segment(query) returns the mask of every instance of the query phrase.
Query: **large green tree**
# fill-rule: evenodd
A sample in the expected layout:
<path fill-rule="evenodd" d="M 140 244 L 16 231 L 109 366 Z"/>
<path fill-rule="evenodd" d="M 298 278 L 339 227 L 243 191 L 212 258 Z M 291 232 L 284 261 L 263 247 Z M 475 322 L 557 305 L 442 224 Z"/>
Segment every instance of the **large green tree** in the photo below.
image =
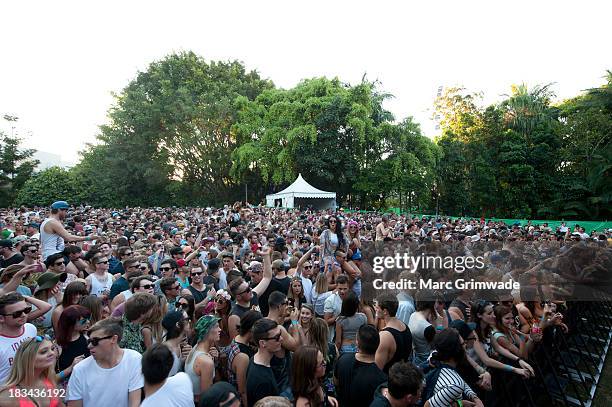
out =
<path fill-rule="evenodd" d="M 365 80 L 354 86 L 343 83 L 338 79 L 316 78 L 303 81 L 294 88 L 288 90 L 270 89 L 262 92 L 253 102 L 241 97 L 239 119 L 234 128 L 240 145 L 233 154 L 234 165 L 232 173 L 238 180 L 250 173 L 259 173 L 266 183 L 273 185 L 285 184 L 293 180 L 298 173 L 302 173 L 308 180 L 321 188 L 334 190 L 338 193 L 340 202 L 344 200 L 353 192 L 353 185 L 362 172 L 370 168 L 381 157 L 378 126 L 390 119 L 391 115 L 382 108 L 382 102 L 387 95 L 377 92 L 375 84 Z"/>
<path fill-rule="evenodd" d="M 101 146 L 90 147 L 89 156 L 99 156 L 93 149 L 102 149 L 107 158 L 98 175 L 106 177 L 114 184 L 118 199 L 125 204 L 175 204 L 174 198 L 177 191 L 172 180 L 180 180 L 179 194 L 181 198 L 192 203 L 218 203 L 230 200 L 236 195 L 237 187 L 230 176 L 231 154 L 236 147 L 236 137 L 230 132 L 236 118 L 235 98 L 240 97 L 253 100 L 262 90 L 272 87 L 272 82 L 261 79 L 255 71 L 248 72 L 240 62 L 208 62 L 191 52 L 170 55 L 150 65 L 145 72 L 140 72 L 116 98 L 116 105 L 109 111 L 109 123 L 101 128 L 99 138 Z M 95 166 L 90 164 L 89 171 L 96 171 Z"/>

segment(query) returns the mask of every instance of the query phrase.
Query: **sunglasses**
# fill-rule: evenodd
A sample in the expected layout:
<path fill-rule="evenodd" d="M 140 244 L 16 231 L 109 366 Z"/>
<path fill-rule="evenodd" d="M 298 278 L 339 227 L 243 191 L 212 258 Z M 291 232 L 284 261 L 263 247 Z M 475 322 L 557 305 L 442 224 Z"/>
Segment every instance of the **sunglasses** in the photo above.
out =
<path fill-rule="evenodd" d="M 251 288 L 249 285 L 245 290 L 235 295 L 238 295 L 236 296 L 241 295 L 245 293 L 251 292 Z"/>
<path fill-rule="evenodd" d="M 11 316 L 14 318 L 18 318 L 25 314 L 25 315 L 29 314 L 32 310 L 32 308 L 30 305 L 22 310 L 16 311 L 12 313 L 8 314 L 1 314 L 4 316 Z"/>
<path fill-rule="evenodd" d="M 263 340 L 273 340 L 277 342 L 279 341 L 282 335 L 283 334 L 279 332 L 276 336 L 271 337 L 267 338 L 263 338 Z"/>
<path fill-rule="evenodd" d="M 79 320 L 79 324 L 84 325 L 88 323 L 89 321 L 90 323 L 90 318 L 82 318 Z"/>
<path fill-rule="evenodd" d="M 159 270 L 162 271 L 169 271 L 173 269 L 169 267 L 168 267 L 160 267 Z"/>
<path fill-rule="evenodd" d="M 304 269 L 312 269 L 312 266 L 310 265 L 306 266 L 303 266 Z"/>
<path fill-rule="evenodd" d="M 45 340 L 51 341 L 52 340 L 50 336 L 46 335 L 42 336 L 38 335 L 39 336 L 34 337 L 35 341 L 39 343 Z"/>
<path fill-rule="evenodd" d="M 33 253 L 37 253 L 38 251 L 38 249 L 29 249 L 28 252 Z"/>
<path fill-rule="evenodd" d="M 139 287 L 142 289 L 152 289 L 154 288 L 154 284 L 146 284 Z"/>
<path fill-rule="evenodd" d="M 133 252 L 127 252 L 123 255 L 128 256 L 129 256 L 133 255 Z"/>
<path fill-rule="evenodd" d="M 193 272 L 192 271 L 191 276 L 199 276 L 203 274 L 203 272 Z"/>
<path fill-rule="evenodd" d="M 96 262 L 97 265 L 102 264 L 107 264 L 109 263 L 107 259 L 106 261 L 104 261 Z"/>
<path fill-rule="evenodd" d="M 110 336 L 100 337 L 96 337 L 87 339 L 87 343 L 88 345 L 92 345 L 94 347 L 99 345 L 100 341 L 111 338 L 115 335 L 108 335 Z"/>
<path fill-rule="evenodd" d="M 176 304 L 178 305 L 177 306 L 183 309 L 187 309 L 189 308 L 189 304 L 188 303 L 184 303 L 180 302 Z"/>
<path fill-rule="evenodd" d="M 62 260 L 61 262 L 57 262 L 53 263 L 53 266 L 58 267 L 65 264 L 64 263 Z"/>
<path fill-rule="evenodd" d="M 148 267 L 146 266 L 140 266 L 139 269 L 143 271 L 148 270 Z"/>

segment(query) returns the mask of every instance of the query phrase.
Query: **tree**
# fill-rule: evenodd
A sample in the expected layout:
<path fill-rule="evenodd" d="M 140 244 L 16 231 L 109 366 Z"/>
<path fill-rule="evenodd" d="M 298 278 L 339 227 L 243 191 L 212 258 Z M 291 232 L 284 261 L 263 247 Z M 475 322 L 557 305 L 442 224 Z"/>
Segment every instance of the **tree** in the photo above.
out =
<path fill-rule="evenodd" d="M 6 207 L 10 206 L 16 194 L 33 173 L 39 161 L 31 158 L 35 154 L 35 149 L 21 149 L 20 146 L 22 139 L 15 137 L 6 135 L 0 131 L 0 207 Z M 17 117 L 5 115 L 3 119 L 13 122 L 18 121 Z"/>
<path fill-rule="evenodd" d="M 51 167 L 36 174 L 28 179 L 18 193 L 15 199 L 15 205 L 36 206 L 50 206 L 54 201 L 61 200 L 66 200 L 70 202 L 80 202 L 75 192 L 74 178 L 71 176 L 70 171 L 59 167 Z"/>
<path fill-rule="evenodd" d="M 320 188 L 336 190 L 340 203 L 353 191 L 353 183 L 380 158 L 380 148 L 378 126 L 392 116 L 380 106 L 387 95 L 376 92 L 376 84 L 363 80 L 360 84 L 353 86 L 343 83 L 338 79 L 316 78 L 303 81 L 294 88 L 289 90 L 271 89 L 264 91 L 253 102 L 241 97 L 238 101 L 240 108 L 238 120 L 234 127 L 239 146 L 234 152 L 232 174 L 238 180 L 250 173 L 259 173 L 265 184 L 278 186 L 293 181 L 299 172 Z"/>
<path fill-rule="evenodd" d="M 240 62 L 208 62 L 191 52 L 168 55 L 160 61 L 152 63 L 145 72 L 141 72 L 116 98 L 116 104 L 109 114 L 110 124 L 102 126 L 99 138 L 108 155 L 106 172 L 110 180 L 123 181 L 116 185 L 118 198 L 125 204 L 172 203 L 168 188 L 176 191 L 172 181 L 181 180 L 181 194 L 195 202 L 212 204 L 226 202 L 235 196 L 237 187 L 229 175 L 231 164 L 229 158 L 236 145 L 236 139 L 231 129 L 236 117 L 235 99 L 240 96 L 253 100 L 262 90 L 273 86 L 270 81 L 262 80 L 255 71 L 248 72 Z"/>

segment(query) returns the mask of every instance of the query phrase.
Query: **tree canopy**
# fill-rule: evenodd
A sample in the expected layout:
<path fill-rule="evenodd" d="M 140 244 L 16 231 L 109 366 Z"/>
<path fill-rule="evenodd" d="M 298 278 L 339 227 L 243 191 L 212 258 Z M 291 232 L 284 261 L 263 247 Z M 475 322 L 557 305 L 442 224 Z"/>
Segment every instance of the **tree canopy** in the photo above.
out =
<path fill-rule="evenodd" d="M 299 173 L 318 188 L 336 191 L 340 205 L 368 209 L 395 207 L 412 212 L 485 217 L 607 219 L 611 218 L 612 118 L 612 72 L 607 72 L 606 83 L 558 104 L 549 84 L 531 87 L 516 84 L 502 100 L 484 107 L 480 95 L 461 88 L 450 88 L 434 103 L 442 131 L 435 141 L 423 134 L 418 124 L 410 117 L 397 120 L 384 107 L 384 101 L 393 96 L 384 92 L 380 83 L 363 78 L 358 84 L 345 83 L 339 78 L 309 78 L 288 89 L 282 89 L 237 61 L 207 61 L 192 52 L 180 52 L 151 63 L 119 92 L 95 143 L 83 150 L 79 164 L 68 170 L 53 168 L 32 175 L 37 163 L 31 158 L 34 151 L 19 148 L 20 139 L 0 135 L 0 204 L 46 204 L 59 197 L 98 206 L 151 205 L 217 205 L 241 199 L 247 184 L 250 202 L 260 202 L 266 194 L 289 185 Z"/>

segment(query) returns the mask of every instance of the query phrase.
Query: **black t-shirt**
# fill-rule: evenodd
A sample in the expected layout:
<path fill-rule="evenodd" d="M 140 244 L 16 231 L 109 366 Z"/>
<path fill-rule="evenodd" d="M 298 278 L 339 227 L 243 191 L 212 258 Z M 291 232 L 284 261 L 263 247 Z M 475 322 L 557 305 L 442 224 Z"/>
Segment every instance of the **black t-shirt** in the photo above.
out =
<path fill-rule="evenodd" d="M 370 405 L 370 407 L 391 407 L 391 405 L 389 401 L 382 395 L 382 390 L 388 387 L 386 382 L 378 386 L 378 387 L 375 392 L 373 401 Z"/>
<path fill-rule="evenodd" d="M 251 407 L 259 400 L 268 396 L 277 396 L 280 394 L 272 368 L 254 363 L 254 359 L 251 359 L 248 366 L 246 383 L 248 406 Z"/>
<path fill-rule="evenodd" d="M 287 295 L 291 282 L 291 278 L 287 276 L 287 277 L 281 279 L 273 278 L 273 281 L 275 281 L 279 283 L 282 288 L 280 290 L 283 294 Z"/>
<path fill-rule="evenodd" d="M 82 333 L 78 339 L 67 344 L 66 346 L 62 347 L 62 352 L 59 358 L 58 365 L 60 371 L 61 371 L 69 367 L 77 356 L 83 355 L 86 357 L 91 356 L 87 344 L 87 340 Z"/>
<path fill-rule="evenodd" d="M 253 291 L 253 296 L 249 307 L 245 307 L 240 305 L 237 303 L 233 303 L 231 308 L 230 315 L 237 315 L 240 319 L 247 311 L 251 310 L 251 306 L 258 305 L 258 299 L 257 294 Z"/>
<path fill-rule="evenodd" d="M 187 287 L 191 293 L 194 298 L 195 304 L 199 303 L 205 299 L 207 295 L 209 290 L 207 286 L 205 285 L 203 291 L 199 291 L 191 285 Z"/>
<path fill-rule="evenodd" d="M 24 257 L 20 254 L 18 253 L 14 255 L 8 258 L 9 259 L 0 258 L 0 268 L 5 268 L 11 265 L 21 263 L 24 259 Z"/>
<path fill-rule="evenodd" d="M 335 375 L 339 382 L 338 391 L 338 400 L 341 405 L 352 406 L 359 406 L 368 407 L 373 400 L 375 392 L 379 385 L 387 381 L 387 376 L 383 371 L 379 369 L 375 363 L 366 363 L 356 360 L 354 353 L 345 353 L 338 359 L 335 370 Z"/>
<path fill-rule="evenodd" d="M 271 293 L 275 291 L 279 291 L 285 293 L 286 295 L 287 291 L 283 292 L 283 288 L 280 282 L 273 278 L 270 282 L 269 286 L 262 294 L 258 299 L 258 304 L 261 312 L 263 316 L 267 316 L 269 311 L 268 298 Z"/>
<path fill-rule="evenodd" d="M 219 289 L 219 285 L 218 280 L 214 277 L 210 275 L 203 277 L 203 284 L 206 286 L 212 284 L 214 285 L 215 291 L 218 291 Z"/>

